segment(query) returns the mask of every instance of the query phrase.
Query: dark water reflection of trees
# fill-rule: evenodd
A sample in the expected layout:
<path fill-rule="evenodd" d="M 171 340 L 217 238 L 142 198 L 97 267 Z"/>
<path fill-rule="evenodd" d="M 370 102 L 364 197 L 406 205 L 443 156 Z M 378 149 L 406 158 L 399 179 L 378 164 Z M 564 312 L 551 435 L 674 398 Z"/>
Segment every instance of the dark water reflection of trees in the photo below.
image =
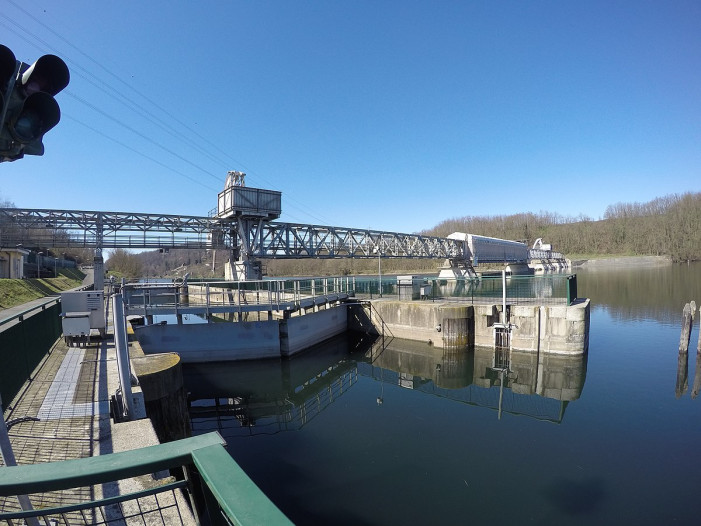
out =
<path fill-rule="evenodd" d="M 591 298 L 593 308 L 602 307 L 607 309 L 614 318 L 625 320 L 649 319 L 667 323 L 676 323 L 680 321 L 684 304 L 692 300 L 701 303 L 701 263 L 693 263 L 646 267 L 628 267 L 604 269 L 576 269 L 579 296 Z"/>

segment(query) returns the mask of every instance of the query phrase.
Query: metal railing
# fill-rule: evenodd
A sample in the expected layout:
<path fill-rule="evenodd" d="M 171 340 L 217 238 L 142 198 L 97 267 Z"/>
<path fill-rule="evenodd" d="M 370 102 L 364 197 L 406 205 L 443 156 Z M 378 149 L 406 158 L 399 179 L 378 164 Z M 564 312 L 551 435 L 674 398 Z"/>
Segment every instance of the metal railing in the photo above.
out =
<path fill-rule="evenodd" d="M 53 297 L 32 307 L 0 320 L 0 384 L 0 395 L 4 400 L 11 401 L 22 388 L 26 380 L 30 378 L 33 371 L 43 358 L 61 333 L 60 310 L 60 298 Z"/>
<path fill-rule="evenodd" d="M 504 297 L 503 278 L 496 275 L 462 279 L 440 279 L 433 277 L 426 277 L 419 279 L 408 285 L 398 285 L 396 277 L 383 276 L 380 283 L 378 277 L 364 279 L 358 278 L 355 282 L 355 296 L 360 299 L 380 297 L 388 299 L 443 301 L 465 302 L 471 304 L 501 303 Z M 560 274 L 545 274 L 540 275 L 506 276 L 506 299 L 509 304 L 516 305 L 532 304 L 545 305 L 570 305 L 576 298 L 576 275 Z"/>
<path fill-rule="evenodd" d="M 225 442 L 217 432 L 135 450 L 66 461 L 4 467 L 0 471 L 0 522 L 11 524 L 33 523 L 71 525 L 120 524 L 198 524 L 206 515 L 211 525 L 287 525 L 292 524 L 243 471 L 224 448 Z M 124 494 L 105 495 L 105 488 L 113 483 L 174 468 L 183 468 L 186 477 L 180 481 L 168 476 L 161 483 L 153 481 L 152 487 Z M 16 502 L 17 495 L 28 495 L 30 501 L 41 502 L 35 509 L 21 509 Z M 64 492 L 57 498 L 55 492 Z M 77 488 L 89 488 L 83 492 Z M 198 502 L 198 494 L 204 502 Z"/>
<path fill-rule="evenodd" d="M 304 278 L 275 280 L 223 281 L 194 283 L 137 283 L 125 284 L 122 288 L 127 314 L 155 314 L 167 312 L 178 314 L 197 313 L 208 316 L 214 313 L 260 311 L 291 311 L 345 299 L 353 295 L 356 284 L 356 277 L 325 277 L 323 278 Z"/>
<path fill-rule="evenodd" d="M 528 254 L 528 260 L 539 259 L 543 259 L 558 260 L 565 261 L 565 256 L 561 253 L 550 250 L 534 249 L 529 249 Z"/>
<path fill-rule="evenodd" d="M 441 279 L 430 277 L 416 279 L 408 285 L 398 284 L 396 276 L 354 276 L 236 281 L 223 281 L 182 284 L 178 283 L 135 283 L 123 285 L 127 314 L 184 314 L 193 313 L 207 315 L 221 313 L 260 311 L 292 311 L 355 297 L 359 299 L 373 299 L 379 297 L 387 299 L 444 301 L 466 302 L 472 304 L 501 303 L 504 297 L 503 283 L 506 283 L 506 299 L 509 304 L 570 305 L 576 298 L 576 276 L 564 274 L 545 274 L 521 276 L 486 276 L 470 279 Z"/>

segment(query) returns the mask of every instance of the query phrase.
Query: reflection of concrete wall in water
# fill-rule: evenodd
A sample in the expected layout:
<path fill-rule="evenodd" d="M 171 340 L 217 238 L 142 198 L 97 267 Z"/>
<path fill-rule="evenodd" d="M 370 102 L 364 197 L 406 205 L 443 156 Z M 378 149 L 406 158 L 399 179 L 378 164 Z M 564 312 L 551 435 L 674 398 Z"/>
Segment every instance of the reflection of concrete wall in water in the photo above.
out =
<path fill-rule="evenodd" d="M 582 391 L 586 375 L 586 356 L 567 356 L 545 353 L 536 353 L 511 351 L 506 384 L 514 393 L 526 395 L 536 395 L 562 401 L 572 401 L 578 399 Z M 493 368 L 494 364 L 494 350 L 480 347 L 475 349 L 474 356 L 474 384 L 483 387 L 492 387 L 498 382 L 499 376 Z"/>
<path fill-rule="evenodd" d="M 375 348 L 367 355 L 372 364 L 358 366 L 360 374 L 370 376 L 379 381 L 470 404 L 556 422 L 562 421 L 567 403 L 578 399 L 582 392 L 586 375 L 586 355 L 570 356 L 525 352 L 509 352 L 506 370 L 495 369 L 495 349 L 478 347 L 473 351 L 447 351 L 423 346 L 415 342 L 400 341 L 395 339 L 386 347 Z"/>
<path fill-rule="evenodd" d="M 434 382 L 438 386 L 450 389 L 455 389 L 467 386 L 472 382 L 472 354 L 466 350 L 453 350 L 430 347 L 418 342 L 403 340 L 393 340 L 387 346 L 375 345 L 372 350 L 367 356 L 374 366 Z"/>
<path fill-rule="evenodd" d="M 500 397 L 499 376 L 494 370 L 494 353 L 493 349 L 477 348 L 474 352 L 437 349 L 416 342 L 393 340 L 387 345 L 371 345 L 372 341 L 359 343 L 344 335 L 290 360 L 188 365 L 183 369 L 186 387 L 191 393 L 193 424 L 197 428 L 197 420 L 216 418 L 221 432 L 226 436 L 276 432 L 299 428 L 355 386 L 359 375 L 370 377 L 385 385 L 390 384 L 461 402 L 552 421 L 561 421 L 566 403 L 580 397 L 586 375 L 586 356 L 569 357 L 542 353 L 510 353 L 509 371 L 505 380 L 506 396 Z M 358 348 L 367 350 L 362 358 L 350 351 Z"/>

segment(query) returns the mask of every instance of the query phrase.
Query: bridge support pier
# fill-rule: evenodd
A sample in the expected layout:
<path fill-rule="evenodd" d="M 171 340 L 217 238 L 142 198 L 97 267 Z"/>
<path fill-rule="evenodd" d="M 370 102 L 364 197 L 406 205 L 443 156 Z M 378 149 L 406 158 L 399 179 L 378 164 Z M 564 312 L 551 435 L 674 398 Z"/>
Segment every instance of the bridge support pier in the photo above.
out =
<path fill-rule="evenodd" d="M 94 290 L 100 292 L 104 290 L 104 261 L 101 248 L 97 248 L 94 255 L 93 262 L 94 284 Z"/>
<path fill-rule="evenodd" d="M 457 259 L 446 259 L 439 273 L 439 279 L 460 279 L 473 278 L 477 276 L 469 260 Z"/>
<path fill-rule="evenodd" d="M 262 280 L 262 268 L 260 261 L 242 260 L 234 261 L 232 257 L 230 260 L 225 263 L 225 279 L 233 281 Z"/>

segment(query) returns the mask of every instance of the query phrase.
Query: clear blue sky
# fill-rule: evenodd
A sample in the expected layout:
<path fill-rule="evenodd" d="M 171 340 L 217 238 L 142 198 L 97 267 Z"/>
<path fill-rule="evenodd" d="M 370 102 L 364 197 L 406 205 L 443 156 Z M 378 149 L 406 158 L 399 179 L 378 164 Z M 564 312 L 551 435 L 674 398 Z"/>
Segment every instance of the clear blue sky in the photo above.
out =
<path fill-rule="evenodd" d="M 11 48 L 19 59 L 29 63 L 48 52 L 65 59 L 72 73 L 70 85 L 56 97 L 62 109 L 62 122 L 45 136 L 46 155 L 0 164 L 0 198 L 24 207 L 206 215 L 214 206 L 228 170 L 245 170 L 247 185 L 283 191 L 283 221 L 417 232 L 448 218 L 548 211 L 570 216 L 602 217 L 609 203 L 644 202 L 666 194 L 701 190 L 701 1 L 422 1 L 214 2 L 51 0 L 0 0 L 0 42 Z"/>

